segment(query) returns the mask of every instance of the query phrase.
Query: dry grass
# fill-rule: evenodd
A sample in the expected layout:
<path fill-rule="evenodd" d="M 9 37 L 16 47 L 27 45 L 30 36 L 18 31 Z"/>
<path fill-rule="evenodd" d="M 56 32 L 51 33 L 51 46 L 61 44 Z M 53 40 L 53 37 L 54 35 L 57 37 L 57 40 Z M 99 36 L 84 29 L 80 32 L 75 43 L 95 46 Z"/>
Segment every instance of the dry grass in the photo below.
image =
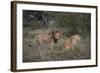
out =
<path fill-rule="evenodd" d="M 85 38 L 81 38 L 81 41 L 72 49 L 73 48 L 67 49 L 63 48 L 62 46 L 65 38 L 63 37 L 65 36 L 61 36 L 64 38 L 62 38 L 57 42 L 59 43 L 55 43 L 52 50 L 51 48 L 50 50 L 50 44 L 45 44 L 41 46 L 41 48 L 40 50 L 36 42 L 34 45 L 35 34 L 36 36 L 37 31 L 27 30 L 26 32 L 24 29 L 23 36 L 23 62 L 32 62 L 47 61 L 53 61 L 68 60 L 75 60 L 90 59 L 91 57 L 91 55 L 90 50 L 91 52 L 90 45 L 90 39 L 89 37 Z M 46 31 L 46 32 L 50 31 L 50 29 Z"/>

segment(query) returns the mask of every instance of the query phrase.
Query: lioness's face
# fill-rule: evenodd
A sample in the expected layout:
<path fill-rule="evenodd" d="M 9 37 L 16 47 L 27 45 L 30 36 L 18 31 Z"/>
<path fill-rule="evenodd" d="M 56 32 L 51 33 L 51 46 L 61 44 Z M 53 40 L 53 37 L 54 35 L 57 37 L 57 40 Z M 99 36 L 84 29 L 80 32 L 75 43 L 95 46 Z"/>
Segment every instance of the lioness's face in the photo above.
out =
<path fill-rule="evenodd" d="M 77 34 L 72 36 L 72 41 L 75 42 L 79 42 L 80 40 L 80 35 Z"/>

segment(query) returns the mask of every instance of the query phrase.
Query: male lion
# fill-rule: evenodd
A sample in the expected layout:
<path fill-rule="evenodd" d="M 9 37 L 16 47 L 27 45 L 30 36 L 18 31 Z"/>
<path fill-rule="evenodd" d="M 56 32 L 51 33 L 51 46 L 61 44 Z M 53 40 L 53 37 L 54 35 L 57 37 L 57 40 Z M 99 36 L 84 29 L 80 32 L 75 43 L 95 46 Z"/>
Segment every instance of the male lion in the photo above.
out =
<path fill-rule="evenodd" d="M 38 45 L 39 49 L 40 48 L 42 44 L 46 44 L 47 43 L 51 44 L 51 50 L 53 48 L 53 44 L 58 42 L 59 38 L 60 40 L 60 34 L 62 34 L 58 31 L 52 31 L 48 33 L 40 33 L 37 35 L 36 36 L 36 41 Z"/>

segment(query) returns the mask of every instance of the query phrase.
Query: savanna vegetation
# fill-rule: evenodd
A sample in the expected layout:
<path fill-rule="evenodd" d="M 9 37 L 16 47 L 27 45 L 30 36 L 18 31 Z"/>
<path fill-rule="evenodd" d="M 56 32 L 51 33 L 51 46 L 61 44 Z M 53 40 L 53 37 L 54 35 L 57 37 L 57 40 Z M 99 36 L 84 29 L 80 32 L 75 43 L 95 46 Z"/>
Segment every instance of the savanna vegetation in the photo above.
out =
<path fill-rule="evenodd" d="M 82 13 L 66 12 L 59 12 L 43 11 L 37 11 L 27 10 L 23 10 L 23 62 L 31 62 L 48 61 L 53 61 L 70 60 L 77 60 L 90 59 L 91 57 L 91 49 L 90 45 L 91 41 L 90 42 L 91 36 L 91 14 L 89 13 Z M 36 36 L 38 32 L 43 32 L 48 33 L 54 30 L 55 30 L 63 32 L 60 39 L 59 39 L 58 43 L 54 43 L 53 48 L 54 49 L 50 49 L 50 44 L 48 43 L 41 46 L 41 50 L 38 49 L 38 47 L 37 43 L 34 43 L 35 39 L 35 35 Z M 66 39 L 72 36 L 74 34 L 79 34 L 81 38 L 79 43 L 72 49 L 66 49 L 62 47 L 65 40 Z M 40 55 L 41 53 L 41 57 Z"/>

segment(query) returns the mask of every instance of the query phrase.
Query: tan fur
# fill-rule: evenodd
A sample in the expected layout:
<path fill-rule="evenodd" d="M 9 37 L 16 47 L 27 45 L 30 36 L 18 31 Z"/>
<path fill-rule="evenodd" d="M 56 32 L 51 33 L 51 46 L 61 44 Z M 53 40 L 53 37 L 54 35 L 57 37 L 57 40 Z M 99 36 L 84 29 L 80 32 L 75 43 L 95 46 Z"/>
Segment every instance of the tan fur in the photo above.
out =
<path fill-rule="evenodd" d="M 66 40 L 65 41 L 63 46 L 65 46 L 63 47 L 67 49 L 74 48 L 77 43 L 78 45 L 78 43 L 80 40 L 80 35 L 77 34 L 72 36 Z"/>
<path fill-rule="evenodd" d="M 54 42 L 55 44 L 55 40 L 58 41 L 60 37 L 60 33 L 57 31 L 53 31 L 49 33 L 40 33 L 36 36 L 36 40 L 38 44 L 38 46 L 40 46 L 44 43 L 50 43 L 51 45 L 51 49 L 53 45 Z"/>

